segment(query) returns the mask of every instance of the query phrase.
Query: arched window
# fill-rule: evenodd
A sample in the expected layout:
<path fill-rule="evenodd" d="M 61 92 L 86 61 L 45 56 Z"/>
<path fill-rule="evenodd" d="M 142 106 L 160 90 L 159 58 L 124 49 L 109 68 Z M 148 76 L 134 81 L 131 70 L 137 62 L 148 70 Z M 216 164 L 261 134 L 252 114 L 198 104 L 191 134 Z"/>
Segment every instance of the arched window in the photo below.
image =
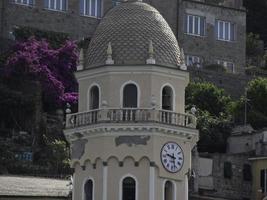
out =
<path fill-rule="evenodd" d="M 164 187 L 164 200 L 174 200 L 174 190 L 172 182 L 168 181 L 166 181 Z"/>
<path fill-rule="evenodd" d="M 89 102 L 89 109 L 91 110 L 100 108 L 99 107 L 99 88 L 97 86 L 93 86 L 90 90 L 89 99 L 90 97 Z"/>
<path fill-rule="evenodd" d="M 122 200 L 135 200 L 136 198 L 136 184 L 135 180 L 131 177 L 127 177 L 123 179 L 122 184 Z"/>
<path fill-rule="evenodd" d="M 91 180 L 89 180 L 85 183 L 84 188 L 84 200 L 93 200 L 93 181 Z"/>
<path fill-rule="evenodd" d="M 173 91 L 171 87 L 167 86 L 165 86 L 162 90 L 162 109 L 165 110 L 173 110 Z"/>
<path fill-rule="evenodd" d="M 128 85 L 124 86 L 123 91 L 123 107 L 126 108 L 137 108 L 138 91 L 136 85 L 134 84 L 126 84 Z"/>

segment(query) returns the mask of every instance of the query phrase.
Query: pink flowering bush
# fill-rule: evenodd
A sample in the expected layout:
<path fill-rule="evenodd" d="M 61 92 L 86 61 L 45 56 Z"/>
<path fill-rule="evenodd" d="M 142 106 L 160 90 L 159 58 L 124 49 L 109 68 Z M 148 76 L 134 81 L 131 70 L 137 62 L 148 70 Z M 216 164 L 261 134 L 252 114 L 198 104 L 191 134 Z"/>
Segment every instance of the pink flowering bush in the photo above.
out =
<path fill-rule="evenodd" d="M 74 74 L 77 65 L 78 57 L 77 45 L 71 41 L 66 41 L 60 48 L 56 49 L 51 48 L 49 44 L 45 40 L 39 41 L 34 38 L 31 38 L 23 42 L 17 42 L 13 49 L 14 53 L 12 53 L 7 60 L 5 70 L 7 77 L 11 77 L 28 78 L 39 81 L 41 83 L 43 99 L 43 103 L 49 107 L 59 107 L 63 106 L 67 103 L 76 104 L 78 99 L 77 90 L 77 83 Z"/>

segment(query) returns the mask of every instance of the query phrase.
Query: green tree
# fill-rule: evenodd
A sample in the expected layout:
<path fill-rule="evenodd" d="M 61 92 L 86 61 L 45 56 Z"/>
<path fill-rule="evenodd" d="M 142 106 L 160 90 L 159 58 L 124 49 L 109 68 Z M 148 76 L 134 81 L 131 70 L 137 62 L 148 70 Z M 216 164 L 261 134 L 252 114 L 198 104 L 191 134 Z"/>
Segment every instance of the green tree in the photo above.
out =
<path fill-rule="evenodd" d="M 247 94 L 248 100 L 249 98 L 248 107 L 248 119 L 252 126 L 257 129 L 265 127 L 267 127 L 267 78 L 258 78 L 253 80 L 248 83 Z"/>
<path fill-rule="evenodd" d="M 191 83 L 187 86 L 186 91 L 185 99 L 187 107 L 191 107 L 194 105 L 199 109 L 204 111 L 208 111 L 212 116 L 216 116 L 219 117 L 221 113 L 226 113 L 228 112 L 228 108 L 231 102 L 231 98 L 225 94 L 224 90 L 217 87 L 213 84 L 209 83 L 193 83 L 195 82 Z"/>
<path fill-rule="evenodd" d="M 197 129 L 199 129 L 200 135 L 200 139 L 198 143 L 198 150 L 201 152 L 225 152 L 226 146 L 226 141 L 231 131 L 231 126 L 232 128 L 230 109 L 232 102 L 231 98 L 229 96 L 225 95 L 224 90 L 218 88 L 214 85 L 210 83 L 190 83 L 186 89 L 186 106 L 189 110 L 194 104 L 197 108 L 197 113 L 196 111 L 197 121 Z"/>

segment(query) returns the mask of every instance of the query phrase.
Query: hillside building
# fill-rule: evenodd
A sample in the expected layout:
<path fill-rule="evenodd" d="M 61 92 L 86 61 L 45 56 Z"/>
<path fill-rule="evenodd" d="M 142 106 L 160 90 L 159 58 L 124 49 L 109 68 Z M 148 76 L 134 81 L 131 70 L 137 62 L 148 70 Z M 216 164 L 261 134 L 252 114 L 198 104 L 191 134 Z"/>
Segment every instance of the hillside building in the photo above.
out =
<path fill-rule="evenodd" d="M 198 68 L 213 64 L 219 64 L 224 66 L 229 73 L 243 73 L 245 64 L 246 11 L 242 6 L 242 0 L 171 0 L 167 1 L 157 0 L 143 0 L 157 9 L 164 17 L 172 29 L 179 43 L 183 46 L 186 57 L 186 62 L 188 66 L 192 66 Z M 69 34 L 72 39 L 81 40 L 85 38 L 90 39 L 95 31 L 100 19 L 113 7 L 121 3 L 119 0 L 2 0 L 0 3 L 0 48 L 5 50 L 8 40 L 14 39 L 14 29 L 21 27 L 29 27 L 39 29 L 45 31 L 51 31 Z"/>

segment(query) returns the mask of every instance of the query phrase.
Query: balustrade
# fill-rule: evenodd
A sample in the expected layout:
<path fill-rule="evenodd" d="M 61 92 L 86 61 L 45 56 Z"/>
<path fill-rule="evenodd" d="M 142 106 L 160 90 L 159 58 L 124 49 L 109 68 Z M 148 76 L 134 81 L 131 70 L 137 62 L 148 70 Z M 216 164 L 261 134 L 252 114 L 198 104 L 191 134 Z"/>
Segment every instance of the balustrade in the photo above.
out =
<path fill-rule="evenodd" d="M 194 128 L 196 125 L 196 120 L 193 115 L 177 113 L 171 111 L 151 109 L 143 109 L 129 108 L 115 109 L 109 108 L 111 109 L 102 109 L 94 110 L 86 112 L 70 114 L 67 117 L 66 128 L 73 128 L 85 126 L 92 125 L 100 123 L 146 123 L 150 122 L 177 126 L 192 127 Z"/>

